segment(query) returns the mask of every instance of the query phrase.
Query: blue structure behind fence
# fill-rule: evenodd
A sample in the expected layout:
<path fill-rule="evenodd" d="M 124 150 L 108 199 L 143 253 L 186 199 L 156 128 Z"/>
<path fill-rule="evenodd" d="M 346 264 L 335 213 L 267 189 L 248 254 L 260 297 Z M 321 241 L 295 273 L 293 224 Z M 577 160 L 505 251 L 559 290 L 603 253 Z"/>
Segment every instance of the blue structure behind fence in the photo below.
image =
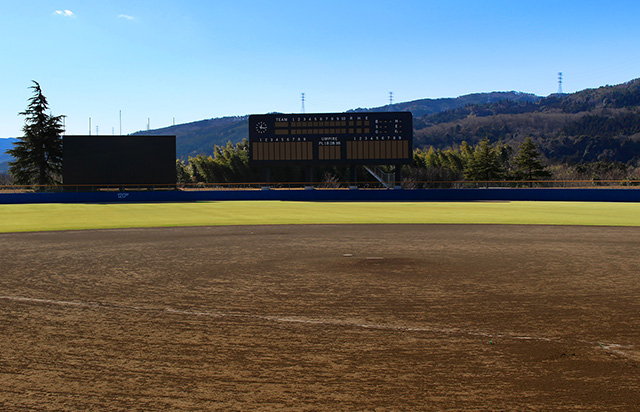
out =
<path fill-rule="evenodd" d="M 205 201 L 256 201 L 260 200 L 283 201 L 343 202 L 372 201 L 407 202 L 436 201 L 585 201 L 608 202 L 640 202 L 640 189 L 620 189 L 606 188 L 592 189 L 582 188 L 578 189 L 548 188 L 488 188 L 486 189 L 441 189 L 389 190 L 367 189 L 352 190 L 336 189 L 320 189 L 310 190 L 298 189 L 280 190 L 276 189 L 266 190 L 204 190 L 200 191 L 166 190 L 162 191 L 154 190 L 127 191 L 69 192 L 0 193 L 0 204 L 49 203 L 110 203 L 143 202 L 182 202 Z"/>

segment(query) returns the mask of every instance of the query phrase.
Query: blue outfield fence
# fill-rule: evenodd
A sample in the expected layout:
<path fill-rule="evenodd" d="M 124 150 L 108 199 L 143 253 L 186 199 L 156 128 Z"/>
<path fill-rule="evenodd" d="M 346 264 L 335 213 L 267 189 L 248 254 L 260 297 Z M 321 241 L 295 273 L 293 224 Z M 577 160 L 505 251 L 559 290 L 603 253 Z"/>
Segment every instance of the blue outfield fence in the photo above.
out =
<path fill-rule="evenodd" d="M 595 189 L 585 188 L 478 188 L 476 189 L 359 189 L 355 190 L 341 189 L 290 189 L 248 190 L 244 189 L 234 190 L 161 190 L 70 192 L 0 192 L 0 204 L 51 203 L 116 203 L 139 202 L 184 202 L 207 201 L 296 201 L 331 202 L 383 201 L 396 202 L 449 201 L 577 201 L 600 202 L 640 202 L 640 189 L 602 188 Z"/>

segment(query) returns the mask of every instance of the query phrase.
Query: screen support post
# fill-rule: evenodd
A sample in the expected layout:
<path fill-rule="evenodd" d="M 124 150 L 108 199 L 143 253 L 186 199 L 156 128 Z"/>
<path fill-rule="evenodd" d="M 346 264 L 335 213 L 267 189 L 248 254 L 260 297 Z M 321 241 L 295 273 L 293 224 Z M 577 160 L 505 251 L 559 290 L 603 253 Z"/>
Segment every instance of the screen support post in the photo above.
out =
<path fill-rule="evenodd" d="M 270 175 L 271 175 L 269 167 L 263 167 L 261 171 L 262 177 L 262 181 L 261 190 L 270 190 Z"/>
<path fill-rule="evenodd" d="M 305 178 L 306 182 L 305 186 L 305 190 L 312 190 L 314 189 L 313 184 L 314 184 L 313 177 L 313 168 L 314 167 L 308 166 L 306 167 L 305 168 Z"/>
<path fill-rule="evenodd" d="M 396 164 L 395 167 L 395 185 L 394 189 L 399 190 L 403 189 L 402 188 L 402 165 L 400 164 Z"/>
<path fill-rule="evenodd" d="M 357 182 L 357 165 L 351 163 L 350 168 L 350 172 L 349 189 L 352 190 L 356 190 L 358 189 Z"/>

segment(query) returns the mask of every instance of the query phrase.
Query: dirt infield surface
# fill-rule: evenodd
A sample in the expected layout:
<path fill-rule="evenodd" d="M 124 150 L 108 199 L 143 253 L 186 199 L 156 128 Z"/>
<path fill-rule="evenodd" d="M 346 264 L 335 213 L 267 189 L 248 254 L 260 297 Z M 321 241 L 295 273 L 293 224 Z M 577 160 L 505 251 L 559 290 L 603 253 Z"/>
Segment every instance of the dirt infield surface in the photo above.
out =
<path fill-rule="evenodd" d="M 631 411 L 640 409 L 640 228 L 450 225 L 366 225 L 358 226 L 299 226 L 211 227 L 0 234 L 0 411 L 239 411 L 534 410 Z"/>

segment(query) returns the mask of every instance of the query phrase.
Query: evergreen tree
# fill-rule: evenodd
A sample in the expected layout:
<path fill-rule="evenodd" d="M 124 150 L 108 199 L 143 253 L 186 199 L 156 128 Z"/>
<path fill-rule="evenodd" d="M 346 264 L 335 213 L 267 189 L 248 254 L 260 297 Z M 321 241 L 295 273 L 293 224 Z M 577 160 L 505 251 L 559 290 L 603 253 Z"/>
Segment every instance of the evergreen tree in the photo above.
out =
<path fill-rule="evenodd" d="M 187 164 L 183 161 L 177 158 L 176 163 L 176 171 L 177 183 L 179 184 L 190 183 L 191 181 L 191 173 L 189 172 L 189 168 Z"/>
<path fill-rule="evenodd" d="M 488 181 L 500 179 L 504 176 L 504 172 L 500 156 L 500 152 L 492 147 L 488 139 L 484 139 L 476 146 L 472 156 L 468 161 L 464 170 L 465 178 L 477 181 Z"/>
<path fill-rule="evenodd" d="M 547 178 L 551 176 L 551 172 L 547 171 L 538 158 L 540 155 L 530 137 L 527 137 L 520 147 L 517 155 L 514 160 L 514 165 L 516 166 L 515 175 L 517 179 L 533 181 L 542 178 Z"/>
<path fill-rule="evenodd" d="M 503 177 L 510 178 L 512 170 L 512 163 L 511 165 L 513 154 L 513 149 L 510 145 L 505 143 L 506 144 L 499 144 L 497 148 L 499 155 L 501 164 L 503 171 Z"/>
<path fill-rule="evenodd" d="M 461 174 L 464 169 L 465 165 L 465 160 L 463 156 L 460 151 L 452 150 L 454 149 L 450 149 L 442 152 L 443 156 L 443 162 L 446 166 L 448 168 L 453 172 L 457 174 Z"/>
<path fill-rule="evenodd" d="M 33 81 L 34 85 L 30 87 L 34 92 L 27 109 L 19 114 L 27 117 L 23 129 L 24 135 L 18 141 L 13 143 L 14 148 L 6 151 L 16 160 L 9 162 L 9 172 L 12 176 L 15 184 L 24 185 L 48 185 L 60 183 L 60 179 L 62 171 L 62 142 L 61 135 L 63 131 L 62 122 L 63 116 L 53 116 L 47 113 L 48 103 L 37 81 Z"/>
<path fill-rule="evenodd" d="M 430 146 L 430 147 L 428 151 L 425 156 L 425 161 L 426 167 L 432 168 L 441 167 L 442 165 L 439 158 L 438 154 L 439 150 L 438 151 L 434 150 L 433 146 Z"/>
<path fill-rule="evenodd" d="M 460 146 L 460 152 L 465 163 L 469 161 L 474 155 L 474 153 L 473 149 L 466 141 L 462 141 L 462 142 Z"/>
<path fill-rule="evenodd" d="M 420 148 L 418 148 L 414 150 L 413 155 L 413 159 L 411 165 L 411 167 L 416 168 L 424 168 L 425 166 L 424 158 L 425 154 Z"/>

